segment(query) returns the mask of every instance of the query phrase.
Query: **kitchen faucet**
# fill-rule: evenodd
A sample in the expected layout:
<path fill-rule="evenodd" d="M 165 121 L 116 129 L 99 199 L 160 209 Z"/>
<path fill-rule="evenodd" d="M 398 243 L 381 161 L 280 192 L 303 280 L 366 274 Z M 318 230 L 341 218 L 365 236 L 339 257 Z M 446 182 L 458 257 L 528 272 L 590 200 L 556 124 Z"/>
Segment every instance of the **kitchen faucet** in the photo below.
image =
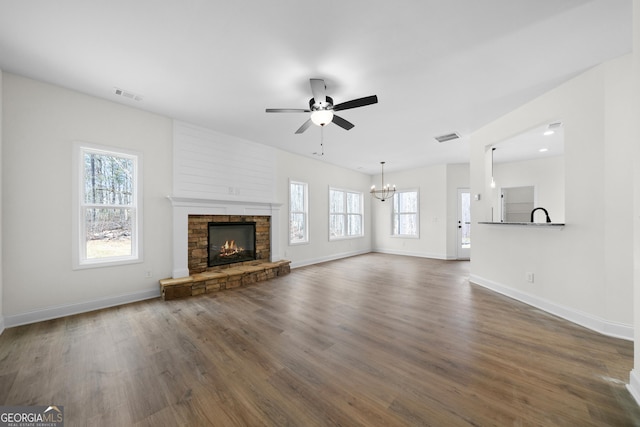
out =
<path fill-rule="evenodd" d="M 547 223 L 551 223 L 551 220 L 548 213 L 546 209 L 542 207 L 537 207 L 531 211 L 531 218 L 530 222 L 534 223 L 534 214 L 537 210 L 541 210 L 545 213 L 546 217 L 546 221 Z"/>

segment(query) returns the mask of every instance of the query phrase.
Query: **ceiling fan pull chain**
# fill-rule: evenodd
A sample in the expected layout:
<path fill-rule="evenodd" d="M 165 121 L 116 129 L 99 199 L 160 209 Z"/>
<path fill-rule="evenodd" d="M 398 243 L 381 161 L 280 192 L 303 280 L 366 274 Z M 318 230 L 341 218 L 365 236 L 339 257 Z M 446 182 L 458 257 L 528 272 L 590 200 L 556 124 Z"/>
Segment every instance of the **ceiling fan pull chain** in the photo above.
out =
<path fill-rule="evenodd" d="M 324 143 L 323 145 L 324 139 L 324 126 L 322 126 L 321 129 L 321 156 L 325 155 L 324 154 Z"/>

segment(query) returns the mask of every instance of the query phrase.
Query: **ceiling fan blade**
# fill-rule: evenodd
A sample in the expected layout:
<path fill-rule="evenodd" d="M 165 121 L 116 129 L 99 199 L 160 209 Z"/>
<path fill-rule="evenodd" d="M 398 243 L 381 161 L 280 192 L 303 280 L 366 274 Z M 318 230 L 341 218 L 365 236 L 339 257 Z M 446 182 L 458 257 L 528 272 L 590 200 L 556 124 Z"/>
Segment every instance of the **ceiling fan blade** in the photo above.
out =
<path fill-rule="evenodd" d="M 377 96 L 375 95 L 365 97 L 348 101 L 335 105 L 333 109 L 334 111 L 338 111 L 355 108 L 364 106 L 374 104 L 378 102 Z"/>
<path fill-rule="evenodd" d="M 301 127 L 294 133 L 296 134 L 300 134 L 304 132 L 312 123 L 311 119 L 308 119 L 307 121 L 303 123 Z"/>
<path fill-rule="evenodd" d="M 334 114 L 332 122 L 346 130 L 349 130 L 354 127 L 354 124 L 346 120 L 341 117 Z"/>
<path fill-rule="evenodd" d="M 324 106 L 326 102 L 326 85 L 323 79 L 315 79 L 311 78 L 310 83 L 311 89 L 315 103 L 319 105 Z"/>
<path fill-rule="evenodd" d="M 288 113 L 307 112 L 311 112 L 311 110 L 307 109 L 294 109 L 274 108 L 268 108 L 267 107 L 266 112 L 271 113 Z"/>

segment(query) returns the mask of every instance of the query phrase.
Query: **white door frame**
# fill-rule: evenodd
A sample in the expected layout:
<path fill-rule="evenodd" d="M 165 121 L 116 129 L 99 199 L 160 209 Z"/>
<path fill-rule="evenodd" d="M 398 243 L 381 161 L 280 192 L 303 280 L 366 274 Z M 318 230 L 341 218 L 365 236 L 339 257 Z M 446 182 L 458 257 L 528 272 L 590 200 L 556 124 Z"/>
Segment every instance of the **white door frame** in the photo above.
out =
<path fill-rule="evenodd" d="M 463 194 L 467 194 L 469 198 L 468 209 L 470 210 L 470 188 L 457 188 L 457 208 L 456 241 L 456 253 L 457 259 L 470 259 L 470 234 L 469 235 L 469 243 L 463 245 L 462 238 L 463 240 L 463 230 L 470 232 L 470 212 L 468 212 L 465 220 L 463 217 L 462 208 L 463 210 L 462 197 Z"/>

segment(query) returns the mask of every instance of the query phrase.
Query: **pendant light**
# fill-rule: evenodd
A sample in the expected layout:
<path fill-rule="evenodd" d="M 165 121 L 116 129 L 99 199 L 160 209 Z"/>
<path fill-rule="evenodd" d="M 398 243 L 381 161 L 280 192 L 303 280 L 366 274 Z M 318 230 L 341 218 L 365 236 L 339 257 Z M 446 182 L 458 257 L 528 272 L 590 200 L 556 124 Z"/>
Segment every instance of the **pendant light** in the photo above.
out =
<path fill-rule="evenodd" d="M 384 185 L 384 166 L 385 162 L 383 160 L 381 163 L 382 174 L 381 172 L 381 179 L 382 189 L 376 191 L 375 185 L 372 185 L 370 193 L 373 197 L 382 201 L 383 201 L 394 196 L 396 191 L 396 185 L 391 186 L 388 184 Z"/>

